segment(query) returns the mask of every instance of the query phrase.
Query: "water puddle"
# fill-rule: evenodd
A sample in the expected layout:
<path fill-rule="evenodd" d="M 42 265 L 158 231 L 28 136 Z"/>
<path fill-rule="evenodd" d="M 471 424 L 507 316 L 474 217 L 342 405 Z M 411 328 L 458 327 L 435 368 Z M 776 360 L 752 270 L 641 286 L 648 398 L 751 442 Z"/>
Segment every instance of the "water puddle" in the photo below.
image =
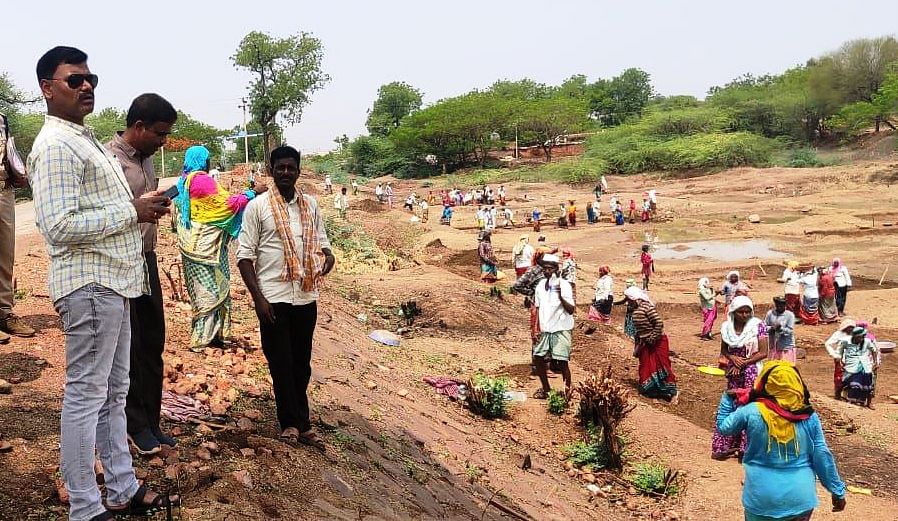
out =
<path fill-rule="evenodd" d="M 774 250 L 770 242 L 763 240 L 747 240 L 745 241 L 703 241 L 663 244 L 657 245 L 653 255 L 655 259 L 679 260 L 698 257 L 722 261 L 732 261 L 746 259 L 779 259 L 789 257 L 786 253 Z"/>

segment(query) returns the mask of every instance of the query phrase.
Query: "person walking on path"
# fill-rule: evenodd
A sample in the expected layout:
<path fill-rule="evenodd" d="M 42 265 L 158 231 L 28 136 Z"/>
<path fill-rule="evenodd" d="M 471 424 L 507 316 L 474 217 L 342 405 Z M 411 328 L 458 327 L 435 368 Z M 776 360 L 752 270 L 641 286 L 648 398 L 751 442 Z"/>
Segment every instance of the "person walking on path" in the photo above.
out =
<path fill-rule="evenodd" d="M 786 299 L 780 295 L 773 298 L 774 308 L 767 312 L 764 322 L 768 335 L 768 360 L 785 360 L 795 364 L 796 360 L 794 331 L 795 321 L 795 315 L 790 311 L 786 309 Z"/>
<path fill-rule="evenodd" d="M 766 364 L 752 387 L 725 391 L 721 398 L 716 419 L 717 431 L 732 436 L 744 434 L 746 441 L 742 463 L 744 470 L 744 485 L 742 499 L 746 521 L 809 521 L 818 503 L 816 488 L 817 478 L 831 494 L 832 512 L 845 510 L 847 486 L 839 475 L 833 455 L 827 445 L 820 419 L 810 404 L 810 391 L 795 366 L 786 361 L 771 361 Z"/>
<path fill-rule="evenodd" d="M 671 364 L 668 336 L 664 332 L 663 322 L 655 306 L 646 292 L 634 286 L 626 289 L 624 293 L 625 299 L 633 314 L 634 341 L 635 343 L 633 356 L 639 359 L 638 374 L 638 387 L 640 394 L 650 398 L 666 399 L 672 405 L 678 405 L 678 389 L 676 383 L 676 377 Z"/>
<path fill-rule="evenodd" d="M 0 344 L 9 342 L 11 335 L 22 337 L 33 337 L 36 331 L 12 311 L 15 301 L 14 288 L 15 232 L 15 199 L 14 188 L 21 188 L 27 186 L 28 182 L 24 171 L 20 172 L 16 170 L 22 167 L 20 158 L 11 137 L 6 116 L 0 113 Z"/>
<path fill-rule="evenodd" d="M 698 291 L 702 316 L 702 329 L 700 335 L 701 340 L 713 340 L 712 332 L 714 323 L 718 315 L 717 303 L 715 298 L 716 294 L 713 288 L 710 287 L 710 282 L 708 278 L 704 277 L 698 280 Z"/>
<path fill-rule="evenodd" d="M 738 296 L 733 299 L 729 307 L 727 320 L 722 324 L 721 333 L 720 365 L 725 368 L 728 390 L 749 388 L 753 386 L 768 351 L 766 329 L 763 322 L 754 316 L 752 300 L 746 296 Z M 744 454 L 747 439 L 742 433 L 728 434 L 715 430 L 712 437 L 712 459 L 721 460 Z"/>
<path fill-rule="evenodd" d="M 649 287 L 650 278 L 655 271 L 653 259 L 649 251 L 649 245 L 645 244 L 641 249 L 640 261 L 641 265 L 641 272 L 643 281 L 642 288 L 644 291 L 648 291 Z"/>
<path fill-rule="evenodd" d="M 164 365 L 162 356 L 165 342 L 165 322 L 162 293 L 156 252 L 157 236 L 157 223 L 141 223 L 140 227 L 149 293 L 130 299 L 131 344 L 130 349 L 130 385 L 125 406 L 128 435 L 141 455 L 159 453 L 162 444 L 175 447 L 177 441 L 161 431 L 160 420 Z M 158 181 L 155 176 L 152 156 L 163 146 L 177 118 L 177 112 L 169 102 L 157 94 L 143 94 L 134 99 L 126 115 L 126 129 L 116 134 L 106 147 L 119 161 L 128 184 L 135 198 L 158 189 Z"/>
<path fill-rule="evenodd" d="M 844 311 L 847 300 L 847 295 L 852 285 L 852 280 L 848 268 L 843 264 L 839 258 L 834 258 L 831 265 L 831 270 L 836 288 L 836 304 L 839 316 L 844 316 Z"/>
<path fill-rule="evenodd" d="M 46 242 L 50 259 L 49 294 L 60 317 L 65 338 L 66 374 L 60 426 L 60 468 L 70 500 L 69 518 L 73 521 L 106 521 L 118 514 L 140 514 L 181 503 L 178 495 L 162 496 L 137 482 L 128 448 L 125 407 L 129 384 L 131 330 L 129 300 L 145 293 L 143 244 L 138 223 L 153 223 L 168 212 L 168 200 L 156 190 L 135 199 L 118 161 L 96 139 L 84 125 L 84 118 L 94 109 L 94 94 L 99 78 L 88 69 L 86 54 L 76 48 L 59 46 L 48 51 L 39 59 L 36 69 L 41 92 L 47 104 L 47 116 L 28 157 L 36 214 L 36 224 Z M 94 471 L 95 455 L 98 451 L 105 472 L 106 506 L 102 502 Z"/>
<path fill-rule="evenodd" d="M 262 346 L 272 378 L 281 440 L 292 444 L 298 442 L 324 450 L 324 443 L 311 427 L 307 389 L 311 374 L 311 361 L 313 338 L 317 317 L 317 302 L 321 279 L 333 269 L 335 261 L 326 232 L 323 217 L 314 198 L 297 191 L 295 184 L 300 172 L 300 153 L 292 147 L 282 145 L 271 152 L 271 174 L 276 188 L 253 200 L 246 209 L 237 252 L 239 270 L 253 301 L 260 326 Z"/>
<path fill-rule="evenodd" d="M 539 336 L 533 340 L 532 360 L 542 387 L 532 396 L 537 399 L 547 399 L 550 389 L 547 372 L 549 360 L 554 361 L 562 375 L 566 392 L 570 392 L 572 388 L 571 372 L 568 364 L 572 348 L 572 333 L 574 326 L 575 303 L 573 289 L 569 282 L 559 276 L 559 258 L 551 254 L 545 254 L 540 261 L 544 274 L 544 279 L 535 286 L 534 302 L 539 322 Z"/>
<path fill-rule="evenodd" d="M 345 219 L 347 211 L 349 207 L 347 192 L 347 188 L 343 186 L 340 191 L 340 193 L 335 194 L 334 199 L 334 206 L 338 213 L 341 218 Z"/>

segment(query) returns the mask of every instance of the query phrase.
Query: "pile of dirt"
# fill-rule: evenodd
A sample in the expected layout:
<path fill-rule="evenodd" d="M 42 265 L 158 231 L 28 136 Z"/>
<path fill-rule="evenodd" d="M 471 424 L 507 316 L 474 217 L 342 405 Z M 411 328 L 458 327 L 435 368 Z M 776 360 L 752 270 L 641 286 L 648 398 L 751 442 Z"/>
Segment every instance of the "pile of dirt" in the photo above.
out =
<path fill-rule="evenodd" d="M 387 210 L 386 206 L 382 204 L 375 199 L 365 198 L 350 203 L 350 210 L 357 210 L 369 213 L 379 213 Z"/>

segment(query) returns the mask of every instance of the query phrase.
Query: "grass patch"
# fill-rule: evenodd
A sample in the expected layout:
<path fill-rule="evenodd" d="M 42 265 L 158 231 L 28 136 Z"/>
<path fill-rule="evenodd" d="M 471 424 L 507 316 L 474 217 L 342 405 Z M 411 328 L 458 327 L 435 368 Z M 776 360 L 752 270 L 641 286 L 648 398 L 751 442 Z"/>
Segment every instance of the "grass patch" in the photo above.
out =
<path fill-rule="evenodd" d="M 488 419 L 506 417 L 508 410 L 508 400 L 506 396 L 508 389 L 509 379 L 505 377 L 490 377 L 478 372 L 469 380 L 466 400 L 472 412 Z"/>
<path fill-rule="evenodd" d="M 568 402 L 565 393 L 553 389 L 549 392 L 547 400 L 547 410 L 554 415 L 562 415 L 568 407 Z"/>
<path fill-rule="evenodd" d="M 358 262 L 370 263 L 379 257 L 378 249 L 374 240 L 360 226 L 356 226 L 351 223 L 340 220 L 333 216 L 329 216 L 324 219 L 327 234 L 332 246 L 341 250 L 347 256 Z"/>
<path fill-rule="evenodd" d="M 676 496 L 679 492 L 678 479 L 678 472 L 670 469 L 666 466 L 660 463 L 652 464 L 644 463 L 636 465 L 633 473 L 629 479 L 635 488 L 644 494 L 650 495 L 671 496 Z"/>

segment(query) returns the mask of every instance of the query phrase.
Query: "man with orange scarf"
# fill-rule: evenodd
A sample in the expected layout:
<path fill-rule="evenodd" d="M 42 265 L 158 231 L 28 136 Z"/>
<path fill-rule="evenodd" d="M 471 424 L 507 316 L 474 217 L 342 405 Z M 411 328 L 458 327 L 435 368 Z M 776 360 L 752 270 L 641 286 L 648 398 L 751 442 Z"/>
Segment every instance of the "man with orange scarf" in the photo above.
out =
<path fill-rule="evenodd" d="M 770 361 L 765 364 L 752 389 L 738 389 L 725 392 L 722 397 L 717 415 L 717 428 L 724 435 L 733 435 L 746 431 L 747 443 L 742 462 L 745 470 L 744 486 L 742 498 L 746 521 L 808 521 L 817 505 L 816 482 L 817 478 L 832 495 L 832 511 L 837 512 L 845 509 L 846 486 L 840 477 L 832 454 L 826 443 L 820 420 L 810 404 L 808 389 L 794 365 L 786 361 Z"/>
<path fill-rule="evenodd" d="M 312 340 L 317 319 L 317 300 L 321 279 L 331 271 L 335 263 L 326 232 L 323 217 L 314 198 L 297 191 L 295 184 L 300 172 L 300 153 L 292 147 L 282 145 L 271 152 L 271 170 L 276 190 L 271 190 L 250 202 L 244 213 L 237 254 L 239 270 L 253 301 L 260 324 L 262 347 L 271 374 L 282 441 L 294 444 L 298 442 L 324 450 L 323 442 L 311 428 L 307 389 L 311 373 Z"/>

